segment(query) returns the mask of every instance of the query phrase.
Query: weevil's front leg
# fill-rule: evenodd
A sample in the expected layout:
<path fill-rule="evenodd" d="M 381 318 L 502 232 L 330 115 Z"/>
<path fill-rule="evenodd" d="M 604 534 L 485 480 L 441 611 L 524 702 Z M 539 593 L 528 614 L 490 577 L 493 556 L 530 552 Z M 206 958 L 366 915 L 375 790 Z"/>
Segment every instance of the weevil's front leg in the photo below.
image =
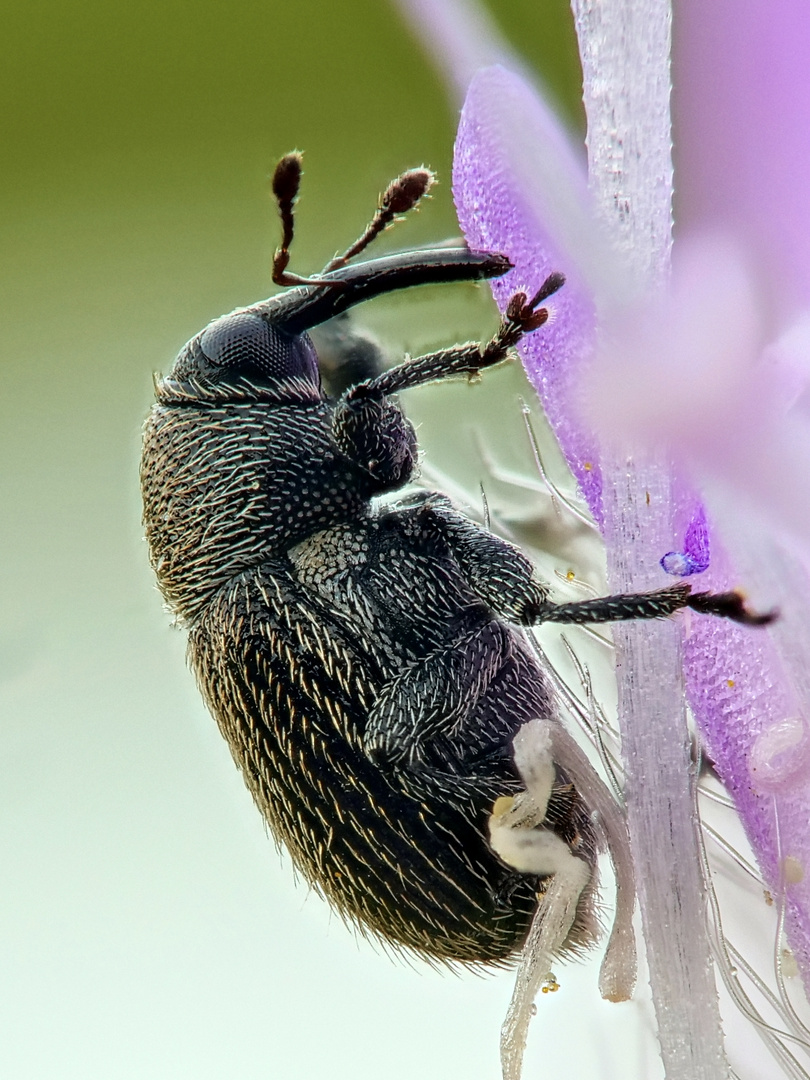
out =
<path fill-rule="evenodd" d="M 415 431 L 396 402 L 382 393 L 369 388 L 369 383 L 361 383 L 340 398 L 333 412 L 332 425 L 333 436 L 340 451 L 353 461 L 367 476 L 369 494 L 379 494 L 400 488 L 411 479 L 417 456 L 417 441 Z"/>
<path fill-rule="evenodd" d="M 473 375 L 504 360 L 510 351 L 524 335 L 542 326 L 548 319 L 548 309 L 540 305 L 564 284 L 564 276 L 555 272 L 548 277 L 535 295 L 530 299 L 523 293 L 517 293 L 510 300 L 497 332 L 490 341 L 483 345 L 474 342 L 452 347 L 409 360 L 387 371 L 369 383 L 359 385 L 356 390 L 362 392 L 362 387 L 388 395 L 398 393 L 403 390 L 459 375 Z"/>
<path fill-rule="evenodd" d="M 548 318 L 548 309 L 538 306 L 563 284 L 563 275 L 551 274 L 530 301 L 523 292 L 516 294 L 510 302 L 495 336 L 486 344 L 468 343 L 406 361 L 375 378 L 357 384 L 344 393 L 336 404 L 333 415 L 333 433 L 339 449 L 368 473 L 372 492 L 380 493 L 401 487 L 410 479 L 415 462 L 416 438 L 412 428 L 391 396 L 402 390 L 461 374 L 473 374 L 505 359 L 509 351 L 523 335 L 541 326 Z"/>

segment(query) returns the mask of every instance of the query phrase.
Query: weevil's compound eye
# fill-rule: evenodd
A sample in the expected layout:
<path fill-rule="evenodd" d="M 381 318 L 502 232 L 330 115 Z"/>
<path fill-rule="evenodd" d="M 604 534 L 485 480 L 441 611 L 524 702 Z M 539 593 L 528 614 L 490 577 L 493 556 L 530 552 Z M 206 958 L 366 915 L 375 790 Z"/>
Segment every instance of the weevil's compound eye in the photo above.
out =
<path fill-rule="evenodd" d="M 218 382 L 228 382 L 240 376 L 264 383 L 277 383 L 295 379 L 305 379 L 317 385 L 319 381 L 317 359 L 313 346 L 306 335 L 288 336 L 254 313 L 239 312 L 224 316 L 210 324 L 200 335 L 199 346 L 203 359 L 210 366 L 208 375 Z"/>

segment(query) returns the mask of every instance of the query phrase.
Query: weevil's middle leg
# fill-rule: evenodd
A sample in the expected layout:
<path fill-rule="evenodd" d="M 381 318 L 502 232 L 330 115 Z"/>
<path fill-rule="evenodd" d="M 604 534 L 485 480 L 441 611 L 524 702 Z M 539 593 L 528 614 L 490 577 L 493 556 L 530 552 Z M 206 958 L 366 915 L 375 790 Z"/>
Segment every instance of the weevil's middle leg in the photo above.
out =
<path fill-rule="evenodd" d="M 777 611 L 758 613 L 748 609 L 741 593 L 734 591 L 719 593 L 692 593 L 689 583 L 680 583 L 647 593 L 621 594 L 562 604 L 555 603 L 548 598 L 548 588 L 535 578 L 531 562 L 517 549 L 464 517 L 444 498 L 431 493 L 411 498 L 411 503 L 441 529 L 471 587 L 501 617 L 524 626 L 532 626 L 550 622 L 566 624 L 587 624 L 668 617 L 685 608 L 752 626 L 765 626 L 777 618 Z"/>

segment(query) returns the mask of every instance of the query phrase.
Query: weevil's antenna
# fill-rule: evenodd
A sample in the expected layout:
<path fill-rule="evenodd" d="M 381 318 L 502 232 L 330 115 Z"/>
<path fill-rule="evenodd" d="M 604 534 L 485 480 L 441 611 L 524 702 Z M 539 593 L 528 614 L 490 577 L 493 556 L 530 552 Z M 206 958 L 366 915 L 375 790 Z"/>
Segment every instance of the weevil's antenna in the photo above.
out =
<path fill-rule="evenodd" d="M 423 166 L 422 168 L 405 171 L 390 183 L 381 197 L 377 208 L 373 217 L 362 234 L 343 254 L 335 257 L 324 268 L 322 273 L 327 273 L 340 268 L 367 248 L 376 237 L 390 225 L 414 208 L 435 182 L 435 174 Z"/>
<path fill-rule="evenodd" d="M 295 151 L 281 157 L 272 177 L 272 191 L 277 203 L 282 225 L 281 245 L 274 254 L 272 269 L 272 279 L 275 284 L 283 286 L 304 285 L 317 285 L 343 288 L 346 284 L 339 278 L 327 278 L 323 276 L 341 268 L 367 248 L 378 235 L 399 218 L 414 208 L 435 182 L 435 175 L 426 168 L 407 170 L 390 183 L 382 195 L 374 215 L 362 234 L 343 254 L 335 257 L 322 270 L 320 276 L 306 277 L 288 272 L 290 249 L 294 236 L 294 206 L 298 198 L 302 173 L 302 153 Z"/>
<path fill-rule="evenodd" d="M 282 225 L 282 235 L 281 246 L 275 251 L 272 267 L 272 279 L 275 284 L 283 286 L 300 285 L 327 285 L 342 287 L 342 281 L 326 281 L 320 278 L 309 278 L 287 272 L 287 267 L 290 261 L 290 249 L 294 236 L 294 206 L 297 201 L 302 173 L 302 154 L 296 150 L 283 156 L 276 166 L 271 183 L 272 191 L 277 203 Z"/>

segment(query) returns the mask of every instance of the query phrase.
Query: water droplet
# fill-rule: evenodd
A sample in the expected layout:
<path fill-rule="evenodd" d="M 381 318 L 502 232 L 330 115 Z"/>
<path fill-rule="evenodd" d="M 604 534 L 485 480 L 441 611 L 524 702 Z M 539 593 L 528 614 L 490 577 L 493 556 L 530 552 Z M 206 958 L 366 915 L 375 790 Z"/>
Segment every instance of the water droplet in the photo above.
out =
<path fill-rule="evenodd" d="M 750 775 L 757 789 L 772 790 L 793 785 L 810 766 L 810 739 L 802 718 L 794 716 L 777 722 L 759 734 L 753 744 L 748 765 Z"/>
<path fill-rule="evenodd" d="M 782 867 L 786 884 L 797 884 L 803 880 L 804 876 L 804 870 L 803 863 L 797 858 L 793 856 L 786 856 L 783 860 Z"/>

